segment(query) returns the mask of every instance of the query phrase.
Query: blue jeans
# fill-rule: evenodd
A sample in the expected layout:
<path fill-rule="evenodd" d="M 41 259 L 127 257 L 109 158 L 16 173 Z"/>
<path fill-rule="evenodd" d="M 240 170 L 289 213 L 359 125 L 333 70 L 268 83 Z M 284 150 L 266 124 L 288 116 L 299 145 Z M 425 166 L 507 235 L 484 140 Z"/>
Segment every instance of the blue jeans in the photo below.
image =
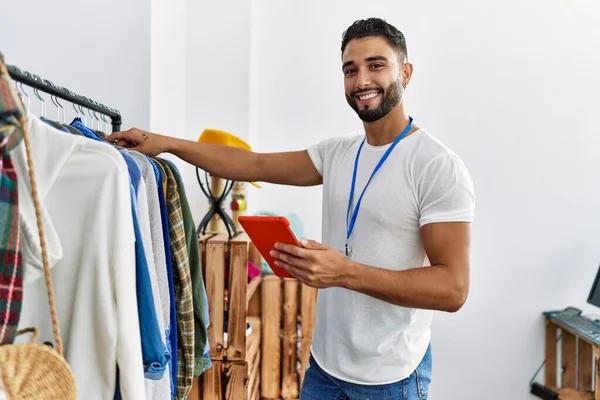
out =
<path fill-rule="evenodd" d="M 381 385 L 363 385 L 346 382 L 331 376 L 321 369 L 311 355 L 309 365 L 306 371 L 299 400 L 420 400 L 427 399 L 429 387 L 431 380 L 432 363 L 431 346 L 430 344 L 422 361 L 408 378 L 394 383 Z"/>

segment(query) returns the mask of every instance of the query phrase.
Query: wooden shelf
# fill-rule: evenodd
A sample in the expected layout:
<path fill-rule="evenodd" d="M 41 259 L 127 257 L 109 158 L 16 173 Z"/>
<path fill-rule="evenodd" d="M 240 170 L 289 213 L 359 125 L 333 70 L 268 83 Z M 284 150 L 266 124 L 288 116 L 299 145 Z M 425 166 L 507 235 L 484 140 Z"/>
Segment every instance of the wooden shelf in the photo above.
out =
<path fill-rule="evenodd" d="M 246 361 L 248 366 L 248 376 L 247 399 L 252 400 L 258 400 L 260 381 L 260 362 L 261 356 L 260 352 L 261 342 L 261 321 L 259 317 L 249 317 L 248 320 L 252 326 L 252 332 L 247 341 Z"/>
<path fill-rule="evenodd" d="M 575 389 L 568 389 L 550 388 L 559 394 L 560 400 L 594 400 L 594 394 L 591 392 L 585 392 L 579 391 Z"/>
<path fill-rule="evenodd" d="M 258 276 L 254 278 L 253 278 L 248 285 L 246 297 L 246 306 L 247 310 L 249 305 L 250 301 L 257 290 L 260 286 L 262 280 L 262 276 Z"/>
<path fill-rule="evenodd" d="M 579 336 L 576 331 L 567 328 L 555 320 L 549 318 L 546 322 L 545 349 L 546 363 L 544 384 L 558 394 L 560 400 L 600 400 L 600 348 L 583 336 Z M 561 353 L 560 364 L 558 357 L 559 347 Z M 558 372 L 560 376 L 560 387 L 558 387 Z M 560 340 L 556 339 L 560 333 Z"/>

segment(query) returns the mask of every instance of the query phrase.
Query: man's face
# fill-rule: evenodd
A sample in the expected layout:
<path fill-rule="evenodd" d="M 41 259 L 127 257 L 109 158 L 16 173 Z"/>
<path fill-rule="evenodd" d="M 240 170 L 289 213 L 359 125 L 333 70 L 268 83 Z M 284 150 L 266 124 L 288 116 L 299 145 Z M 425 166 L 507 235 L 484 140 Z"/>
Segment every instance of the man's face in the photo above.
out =
<path fill-rule="evenodd" d="M 401 69 L 397 54 L 383 37 L 366 37 L 358 39 L 352 39 L 347 45 L 342 56 L 345 90 L 346 100 L 364 122 L 374 122 L 384 117 L 403 99 L 404 90 Z"/>

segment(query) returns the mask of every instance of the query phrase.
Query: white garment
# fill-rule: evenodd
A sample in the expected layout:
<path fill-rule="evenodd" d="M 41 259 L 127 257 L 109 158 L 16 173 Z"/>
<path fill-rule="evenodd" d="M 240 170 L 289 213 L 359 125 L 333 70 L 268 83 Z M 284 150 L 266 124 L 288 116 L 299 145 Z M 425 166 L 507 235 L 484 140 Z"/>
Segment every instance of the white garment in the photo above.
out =
<path fill-rule="evenodd" d="M 79 399 L 106 400 L 114 397 L 118 364 L 120 373 L 120 386 L 123 400 L 146 399 L 145 393 L 136 292 L 135 247 L 128 169 L 122 155 L 109 145 L 59 131 L 30 114 L 28 124 L 32 147 L 32 155 L 40 200 L 43 208 L 45 233 L 49 249 L 55 297 L 65 356 L 75 375 Z M 13 151 L 18 178 L 25 281 L 22 313 L 18 329 L 33 326 L 40 328 L 40 342 L 54 342 L 35 215 L 29 180 L 25 149 L 23 140 Z"/>
<path fill-rule="evenodd" d="M 162 341 L 166 345 L 166 338 L 162 305 L 164 302 L 160 293 L 158 275 L 164 274 L 166 280 L 166 261 L 164 253 L 164 244 L 162 233 L 156 240 L 163 244 L 162 248 L 163 252 L 162 260 L 157 258 L 153 250 L 155 247 L 152 225 L 156 225 L 156 221 L 152 219 L 156 217 L 156 210 L 150 211 L 150 203 L 151 198 L 155 198 L 158 205 L 158 195 L 156 183 L 153 175 L 151 180 L 146 180 L 146 175 L 142 172 L 143 176 L 139 183 L 137 199 L 137 213 L 141 236 L 147 261 L 151 284 L 153 299 Z M 145 379 L 145 386 L 147 399 L 160 400 L 167 400 L 171 398 L 170 368 L 167 367 L 162 378 L 158 380 Z M 139 153 L 129 151 L 128 154 L 134 157 L 136 164 L 142 169 L 138 159 Z M 163 264 L 162 270 L 158 269 L 157 262 Z M 167 286 L 167 297 L 169 295 Z"/>
<path fill-rule="evenodd" d="M 163 194 L 159 194 L 153 167 L 148 159 L 140 153 L 133 151 L 127 152 L 134 158 L 141 171 L 143 180 L 146 188 L 151 237 L 151 241 L 156 269 L 164 326 L 165 330 L 169 329 L 170 325 L 170 294 L 163 234 L 162 219 L 160 205 L 158 196 Z M 144 239 L 144 246 L 148 242 Z"/>
<path fill-rule="evenodd" d="M 420 129 L 402 140 L 373 178 L 365 192 L 350 241 L 355 261 L 367 265 L 394 270 L 402 270 L 424 266 L 426 256 L 420 236 L 420 228 L 425 224 L 442 221 L 472 221 L 474 214 L 474 191 L 470 175 L 459 157 L 424 130 Z M 433 311 L 400 307 L 351 290 L 338 287 L 318 290 L 316 323 L 312 345 L 312 354 L 319 365 L 331 375 L 345 381 L 362 384 L 384 384 L 399 381 L 409 376 L 420 362 L 425 353 L 430 340 L 430 324 Z M 346 237 L 346 215 L 356 154 L 364 134 L 325 140 L 309 148 L 309 154 L 316 168 L 323 177 L 323 220 L 322 235 L 324 243 L 344 252 Z M 370 176 L 389 145 L 374 147 L 365 142 L 359 160 L 352 212 Z"/>

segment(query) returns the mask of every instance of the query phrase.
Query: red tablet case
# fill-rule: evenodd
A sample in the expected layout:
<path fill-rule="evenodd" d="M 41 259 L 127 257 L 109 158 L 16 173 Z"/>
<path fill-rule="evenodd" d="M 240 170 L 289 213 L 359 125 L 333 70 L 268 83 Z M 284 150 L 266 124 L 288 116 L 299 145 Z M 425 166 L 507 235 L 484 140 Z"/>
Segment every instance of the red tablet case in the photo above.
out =
<path fill-rule="evenodd" d="M 248 235 L 259 252 L 277 276 L 283 278 L 294 278 L 285 269 L 278 267 L 274 264 L 276 260 L 268 253 L 275 249 L 274 244 L 278 242 L 301 246 L 290 227 L 290 223 L 287 218 L 280 216 L 240 216 L 238 220 L 245 231 Z"/>

